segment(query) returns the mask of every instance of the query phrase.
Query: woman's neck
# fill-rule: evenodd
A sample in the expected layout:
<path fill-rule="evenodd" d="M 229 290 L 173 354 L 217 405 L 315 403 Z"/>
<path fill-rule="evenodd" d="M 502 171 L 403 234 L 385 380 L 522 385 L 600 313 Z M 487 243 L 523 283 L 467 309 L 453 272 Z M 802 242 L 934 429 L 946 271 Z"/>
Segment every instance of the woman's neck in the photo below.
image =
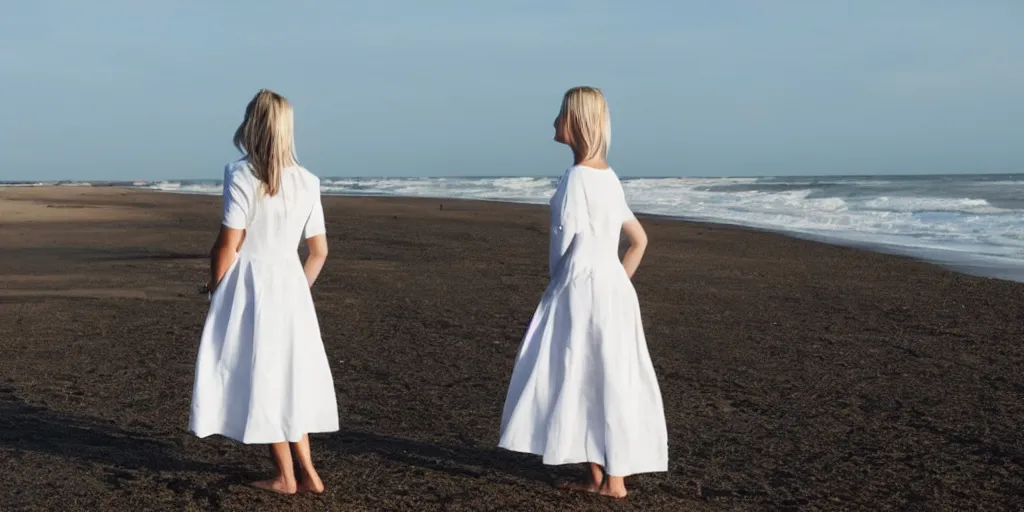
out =
<path fill-rule="evenodd" d="M 603 158 L 597 157 L 599 158 L 582 159 L 578 158 L 574 158 L 574 165 L 584 167 L 596 169 L 608 169 L 609 167 L 607 161 Z"/>
<path fill-rule="evenodd" d="M 582 155 L 578 154 L 574 151 L 574 165 L 579 166 L 597 169 L 605 169 L 609 168 L 606 159 L 602 157 L 595 157 L 587 158 Z"/>

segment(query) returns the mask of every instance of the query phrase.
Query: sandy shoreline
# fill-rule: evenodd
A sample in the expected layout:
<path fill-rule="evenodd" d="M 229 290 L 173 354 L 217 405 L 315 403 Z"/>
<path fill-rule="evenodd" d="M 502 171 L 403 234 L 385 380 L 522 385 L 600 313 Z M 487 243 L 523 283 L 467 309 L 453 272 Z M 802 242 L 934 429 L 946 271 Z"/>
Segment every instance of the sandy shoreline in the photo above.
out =
<path fill-rule="evenodd" d="M 1001 279 L 1024 283 L 1024 267 L 1018 259 L 972 254 L 957 250 L 911 246 L 875 241 L 868 241 L 824 233 L 810 233 L 805 231 L 747 225 L 742 223 L 675 215 L 657 214 L 643 214 L 648 218 L 666 219 L 690 223 L 773 233 L 805 240 L 911 258 L 975 276 Z M 437 196 L 408 196 L 411 200 L 443 201 L 479 201 L 489 203 L 521 205 L 526 204 L 532 205 L 537 203 L 499 199 L 478 198 L 472 199 L 455 199 Z M 146 191 L 147 189 L 134 188 L 128 182 L 92 182 L 88 187 L 100 189 L 106 188 L 123 190 Z M 403 199 L 403 196 L 382 196 L 374 194 L 329 194 L 338 197 L 361 198 L 392 198 Z M 0 184 L 0 189 L 7 188 L 55 188 L 59 187 L 42 184 L 9 185 Z M 164 190 L 158 190 L 162 193 L 207 196 L 207 192 Z M 76 185 L 58 185 L 62 188 L 82 188 Z"/>
<path fill-rule="evenodd" d="M 653 218 L 645 219 L 652 245 L 636 281 L 668 418 L 671 463 L 669 473 L 633 478 L 631 499 L 623 504 L 558 492 L 549 483 L 578 469 L 541 467 L 537 460 L 494 449 L 505 387 L 520 336 L 546 283 L 547 211 L 539 206 L 427 199 L 325 197 L 331 256 L 314 293 L 342 411 L 342 431 L 313 440 L 330 494 L 286 501 L 246 489 L 242 483 L 266 466 L 263 449 L 214 440 L 196 440 L 185 431 L 195 349 L 207 303 L 194 290 L 205 279 L 206 255 L 218 224 L 219 198 L 106 188 L 0 187 L 0 351 L 0 465 L 12 485 L 0 488 L 0 509 L 238 509 L 268 508 L 373 510 L 498 509 L 561 510 L 759 510 L 787 508 L 866 510 L 913 507 L 932 509 L 1013 509 L 1024 496 L 1024 342 L 1024 284 L 964 275 L 918 261 L 738 228 Z"/>

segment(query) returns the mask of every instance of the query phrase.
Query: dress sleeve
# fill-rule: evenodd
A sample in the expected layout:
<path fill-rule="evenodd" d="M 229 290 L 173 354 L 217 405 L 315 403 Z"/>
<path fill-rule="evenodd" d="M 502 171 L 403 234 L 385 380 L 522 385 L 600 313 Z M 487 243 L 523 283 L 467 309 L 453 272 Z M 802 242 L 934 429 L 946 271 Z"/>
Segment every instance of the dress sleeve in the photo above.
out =
<path fill-rule="evenodd" d="M 628 203 L 625 196 L 624 189 L 619 181 L 619 191 L 620 215 L 622 219 L 622 224 L 636 219 L 635 215 Z"/>
<path fill-rule="evenodd" d="M 223 197 L 223 209 L 222 224 L 228 228 L 237 229 L 245 229 L 247 225 L 248 215 L 252 200 L 252 188 L 245 169 L 234 169 L 229 166 L 225 173 Z"/>
<path fill-rule="evenodd" d="M 578 178 L 571 170 L 562 177 L 551 201 L 551 236 L 549 248 L 549 276 L 553 278 L 561 260 L 565 255 L 577 233 L 582 222 L 587 220 L 580 218 L 582 203 L 585 199 L 582 195 L 581 185 Z"/>
<path fill-rule="evenodd" d="M 315 186 L 313 206 L 304 228 L 304 237 L 307 239 L 326 233 L 325 221 L 321 198 L 319 180 L 317 180 Z"/>

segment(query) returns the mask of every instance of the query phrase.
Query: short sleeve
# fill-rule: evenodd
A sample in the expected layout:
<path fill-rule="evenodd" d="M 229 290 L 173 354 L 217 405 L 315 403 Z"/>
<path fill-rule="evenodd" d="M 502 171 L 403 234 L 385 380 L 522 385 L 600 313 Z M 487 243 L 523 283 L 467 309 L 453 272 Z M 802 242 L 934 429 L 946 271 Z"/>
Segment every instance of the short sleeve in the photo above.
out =
<path fill-rule="evenodd" d="M 583 197 L 582 185 L 578 175 L 570 169 L 561 179 L 551 200 L 551 216 L 549 254 L 549 274 L 553 279 L 555 271 L 559 268 L 559 263 L 567 252 L 578 231 L 580 222 L 586 220 L 581 218 L 581 212 Z"/>
<path fill-rule="evenodd" d="M 551 217 L 552 229 L 573 233 L 576 228 L 577 195 L 574 189 L 575 184 L 570 176 L 566 175 L 560 181 L 550 202 L 551 210 Z"/>
<path fill-rule="evenodd" d="M 312 208 L 309 217 L 306 222 L 304 230 L 304 238 L 308 239 L 326 233 L 325 221 L 320 192 L 319 181 L 315 185 L 314 199 Z"/>
<path fill-rule="evenodd" d="M 245 169 L 239 169 L 233 166 L 228 166 L 225 173 L 223 197 L 223 209 L 222 224 L 226 227 L 234 229 L 246 229 L 248 222 L 248 215 L 252 200 L 252 193 L 251 180 L 247 180 L 248 174 Z"/>

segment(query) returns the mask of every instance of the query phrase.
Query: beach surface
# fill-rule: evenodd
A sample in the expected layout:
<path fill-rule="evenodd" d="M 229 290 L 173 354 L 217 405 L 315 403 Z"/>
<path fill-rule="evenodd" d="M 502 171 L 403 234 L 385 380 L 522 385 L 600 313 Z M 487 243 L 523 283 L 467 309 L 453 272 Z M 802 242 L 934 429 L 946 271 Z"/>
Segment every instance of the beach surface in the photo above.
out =
<path fill-rule="evenodd" d="M 279 497 L 244 485 L 271 472 L 265 449 L 216 438 L 198 440 L 187 432 L 194 359 L 208 301 L 195 291 L 207 279 L 209 250 L 220 221 L 220 198 L 136 191 L 111 187 L 21 187 L 0 189 L 0 510 L 851 510 L 1018 510 L 1024 500 L 1024 284 L 965 275 L 913 260 L 737 228 L 641 217 L 652 241 L 635 281 L 668 419 L 670 472 L 630 477 L 626 502 L 556 490 L 552 483 L 582 474 L 582 467 L 544 467 L 536 457 L 496 449 L 502 404 L 520 338 L 547 283 L 547 211 L 540 206 L 425 199 L 324 197 L 331 256 L 313 291 L 341 410 L 341 432 L 313 436 L 314 456 L 329 491 L 322 496 Z"/>

